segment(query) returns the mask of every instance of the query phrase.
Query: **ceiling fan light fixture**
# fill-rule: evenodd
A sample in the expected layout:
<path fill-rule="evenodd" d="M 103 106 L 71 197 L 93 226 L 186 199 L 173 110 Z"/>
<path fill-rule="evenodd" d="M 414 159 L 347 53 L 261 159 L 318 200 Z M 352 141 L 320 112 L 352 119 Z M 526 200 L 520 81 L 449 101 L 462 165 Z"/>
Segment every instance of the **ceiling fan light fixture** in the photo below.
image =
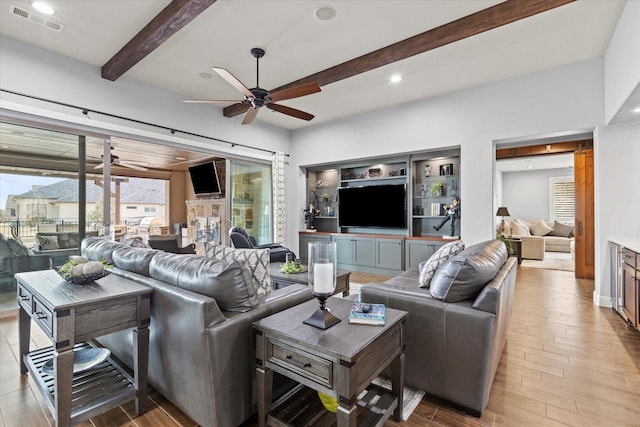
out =
<path fill-rule="evenodd" d="M 314 11 L 314 15 L 317 19 L 322 21 L 326 21 L 330 20 L 334 18 L 336 14 L 336 10 L 332 7 L 328 6 L 321 6 Z"/>

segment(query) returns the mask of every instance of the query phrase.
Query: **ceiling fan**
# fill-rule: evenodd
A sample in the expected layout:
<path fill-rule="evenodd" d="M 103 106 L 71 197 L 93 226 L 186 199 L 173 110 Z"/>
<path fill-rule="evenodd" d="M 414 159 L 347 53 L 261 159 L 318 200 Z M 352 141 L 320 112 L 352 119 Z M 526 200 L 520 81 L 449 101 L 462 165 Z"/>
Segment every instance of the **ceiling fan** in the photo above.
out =
<path fill-rule="evenodd" d="M 259 87 L 259 59 L 265 55 L 265 50 L 260 48 L 252 48 L 251 53 L 256 59 L 256 87 L 249 89 L 245 85 L 226 69 L 217 67 L 212 67 L 216 73 L 244 95 L 244 100 L 184 100 L 185 103 L 222 104 L 228 104 L 235 103 L 241 105 L 240 112 L 246 112 L 242 122 L 243 125 L 251 123 L 257 115 L 258 109 L 264 106 L 272 110 L 297 118 L 309 121 L 315 117 L 312 114 L 276 103 L 276 102 L 304 96 L 315 93 L 320 92 L 322 88 L 316 83 L 309 83 L 289 88 L 286 88 L 272 92 Z"/>
<path fill-rule="evenodd" d="M 148 171 L 148 168 L 141 165 L 148 165 L 148 162 L 141 162 L 121 161 L 119 157 L 111 152 L 110 155 L 110 166 L 119 166 L 128 168 L 140 171 Z M 94 167 L 94 169 L 100 169 L 104 168 L 104 155 L 101 155 L 101 163 Z M 110 148 L 113 150 L 113 147 Z"/>

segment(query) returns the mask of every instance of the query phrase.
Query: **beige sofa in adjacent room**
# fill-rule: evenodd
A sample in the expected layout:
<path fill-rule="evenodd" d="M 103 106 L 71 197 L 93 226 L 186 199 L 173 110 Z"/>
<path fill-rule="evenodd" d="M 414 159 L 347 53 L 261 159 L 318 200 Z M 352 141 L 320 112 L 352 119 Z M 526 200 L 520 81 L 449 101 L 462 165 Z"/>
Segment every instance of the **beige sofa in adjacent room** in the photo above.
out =
<path fill-rule="evenodd" d="M 571 252 L 571 245 L 574 240 L 573 226 L 561 223 L 557 221 L 546 221 L 542 220 L 532 221 L 527 221 L 516 219 L 505 223 L 504 234 L 514 237 L 520 237 L 522 241 L 522 258 L 542 260 L 545 252 Z"/>

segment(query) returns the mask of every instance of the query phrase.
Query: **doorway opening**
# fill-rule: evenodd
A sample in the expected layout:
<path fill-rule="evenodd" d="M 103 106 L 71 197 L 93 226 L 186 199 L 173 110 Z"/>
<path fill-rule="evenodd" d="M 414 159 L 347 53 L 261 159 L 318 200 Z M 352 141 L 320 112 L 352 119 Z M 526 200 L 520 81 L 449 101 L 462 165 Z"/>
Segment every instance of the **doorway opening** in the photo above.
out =
<path fill-rule="evenodd" d="M 496 157 L 494 189 L 496 213 L 499 207 L 507 207 L 510 215 L 502 233 L 518 240 L 517 246 L 523 259 L 522 266 L 527 267 L 570 271 L 574 271 L 577 278 L 593 278 L 595 261 L 594 232 L 593 165 L 593 141 L 590 134 L 578 138 L 573 134 L 569 140 L 551 140 L 543 138 L 536 138 L 523 141 L 496 144 Z"/>

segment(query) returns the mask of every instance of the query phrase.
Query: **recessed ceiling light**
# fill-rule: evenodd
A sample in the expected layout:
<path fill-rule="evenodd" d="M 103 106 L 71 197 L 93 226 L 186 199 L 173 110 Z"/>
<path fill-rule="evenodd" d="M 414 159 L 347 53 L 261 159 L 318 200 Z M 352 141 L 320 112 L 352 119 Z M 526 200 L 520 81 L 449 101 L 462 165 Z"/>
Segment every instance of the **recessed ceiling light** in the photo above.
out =
<path fill-rule="evenodd" d="M 33 1 L 31 4 L 34 9 L 39 12 L 45 15 L 54 15 L 55 13 L 54 9 L 46 3 L 41 1 Z"/>
<path fill-rule="evenodd" d="M 528 166 L 526 166 L 526 169 L 532 169 L 535 167 L 531 165 Z"/>
<path fill-rule="evenodd" d="M 326 21 L 330 20 L 334 18 L 336 14 L 336 10 L 332 7 L 328 6 L 323 6 L 321 7 L 320 7 L 314 11 L 314 16 L 318 19 L 322 21 Z"/>
<path fill-rule="evenodd" d="M 184 157 L 177 156 L 176 158 L 175 156 L 175 160 L 177 160 L 182 161 L 187 159 Z"/>
<path fill-rule="evenodd" d="M 638 107 L 634 109 L 630 112 L 636 113 L 640 113 L 640 107 Z"/>
<path fill-rule="evenodd" d="M 8 149 L 11 147 L 8 145 L 2 145 L 1 147 L 4 149 Z"/>
<path fill-rule="evenodd" d="M 211 79 L 213 77 L 211 73 L 206 72 L 202 72 L 198 74 L 199 76 L 200 77 L 204 79 Z"/>
<path fill-rule="evenodd" d="M 399 74 L 395 74 L 391 76 L 389 80 L 390 80 L 391 83 L 400 83 L 398 82 L 402 81 L 402 76 Z"/>

